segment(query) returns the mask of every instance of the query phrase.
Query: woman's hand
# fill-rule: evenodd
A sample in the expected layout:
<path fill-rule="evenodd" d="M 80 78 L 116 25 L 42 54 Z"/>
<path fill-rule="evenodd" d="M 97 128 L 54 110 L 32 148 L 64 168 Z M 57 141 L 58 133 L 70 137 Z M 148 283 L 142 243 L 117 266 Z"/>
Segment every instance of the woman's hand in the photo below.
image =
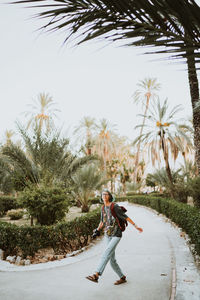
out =
<path fill-rule="evenodd" d="M 98 236 L 100 236 L 100 231 L 98 229 L 94 229 L 93 231 L 92 238 L 94 239 Z"/>
<path fill-rule="evenodd" d="M 141 234 L 143 231 L 143 229 L 139 227 L 135 226 L 135 227 Z"/>

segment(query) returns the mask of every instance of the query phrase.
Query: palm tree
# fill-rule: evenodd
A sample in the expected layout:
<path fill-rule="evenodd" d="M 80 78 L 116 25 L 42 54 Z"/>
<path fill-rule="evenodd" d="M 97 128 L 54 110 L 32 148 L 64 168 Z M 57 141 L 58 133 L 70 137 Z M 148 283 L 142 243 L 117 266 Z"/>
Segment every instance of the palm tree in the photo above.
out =
<path fill-rule="evenodd" d="M 155 92 L 156 91 L 160 89 L 160 84 L 156 82 L 158 80 L 155 78 L 144 78 L 146 79 L 140 81 L 137 85 L 139 88 L 140 89 L 136 90 L 133 96 L 135 102 L 138 103 L 142 103 L 145 107 L 143 122 L 143 125 L 140 130 L 140 135 L 142 135 L 144 126 L 145 124 L 145 119 L 148 111 L 150 99 L 155 100 L 157 96 Z M 140 152 L 140 143 L 138 143 L 135 161 L 134 176 L 134 181 L 136 182 L 139 161 L 140 157 L 139 158 Z"/>
<path fill-rule="evenodd" d="M 126 185 L 127 192 L 130 194 L 131 192 L 131 194 L 135 193 L 134 194 L 138 191 L 139 191 L 142 185 L 142 183 L 127 182 Z"/>
<path fill-rule="evenodd" d="M 11 139 L 15 134 L 16 133 L 12 130 L 6 130 L 5 132 L 6 144 L 10 144 L 11 143 Z"/>
<path fill-rule="evenodd" d="M 199 84 L 197 76 L 197 65 L 200 61 L 200 7 L 195 0 L 178 0 L 174 1 L 168 0 L 121 0 L 117 1 L 95 0 L 62 0 L 58 1 L 54 0 L 54 4 L 50 4 L 48 0 L 37 0 L 37 3 L 41 2 L 43 5 L 34 5 L 44 10 L 36 16 L 51 19 L 41 28 L 53 31 L 60 30 L 64 28 L 68 29 L 65 42 L 74 35 L 77 39 L 77 44 L 90 40 L 98 38 L 104 38 L 110 41 L 124 41 L 124 44 L 131 46 L 154 46 L 153 50 L 149 53 L 168 53 L 172 59 L 182 59 L 187 63 L 188 76 L 193 113 L 194 133 L 194 142 L 196 153 L 196 158 L 199 174 L 200 172 L 200 110 L 195 110 L 196 104 L 199 100 Z M 19 0 L 14 3 L 35 3 L 35 0 Z M 155 47 L 159 48 L 155 52 Z"/>
<path fill-rule="evenodd" d="M 106 171 L 107 175 L 110 180 L 110 189 L 113 194 L 115 191 L 115 182 L 116 178 L 119 173 L 119 161 L 114 155 L 108 162 L 107 160 L 106 167 Z"/>
<path fill-rule="evenodd" d="M 170 166 L 169 161 L 169 152 L 170 150 L 175 161 L 177 157 L 179 152 L 179 150 L 177 141 L 181 137 L 182 139 L 186 139 L 186 135 L 182 129 L 187 127 L 186 125 L 178 124 L 175 119 L 176 114 L 181 110 L 181 105 L 175 106 L 169 113 L 168 110 L 167 98 L 162 105 L 158 99 L 156 105 L 154 105 L 149 109 L 149 113 L 146 117 L 149 123 L 145 125 L 146 132 L 139 136 L 134 142 L 134 144 L 142 143 L 147 148 L 152 160 L 152 164 L 154 165 L 156 160 L 160 160 L 160 149 L 163 155 L 166 170 L 169 181 L 171 185 L 171 193 L 174 198 L 174 187 L 172 175 Z M 144 125 L 142 124 L 135 127 L 136 128 L 140 128 Z M 142 114 L 141 117 L 145 117 Z"/>
<path fill-rule="evenodd" d="M 83 136 L 82 132 L 84 135 L 86 135 L 85 140 L 86 153 L 87 155 L 91 155 L 92 153 L 92 148 L 94 141 L 93 143 L 92 133 L 96 128 L 95 119 L 88 116 L 89 117 L 84 117 L 80 122 L 78 126 L 77 126 L 74 131 L 75 134 L 78 133 L 79 140 L 81 136 Z"/>
<path fill-rule="evenodd" d="M 180 166 L 181 167 L 181 171 L 184 179 L 185 177 L 186 179 L 186 181 L 189 182 L 189 180 L 195 178 L 197 176 L 198 176 L 197 168 L 193 161 L 187 160 L 186 159 L 185 163 Z"/>
<path fill-rule="evenodd" d="M 53 125 L 53 117 L 56 117 L 56 112 L 60 111 L 54 107 L 55 105 L 54 101 L 53 101 L 52 97 L 48 96 L 50 95 L 45 93 L 40 93 L 38 96 L 37 100 L 34 101 L 34 104 L 29 104 L 30 110 L 31 111 L 26 112 L 25 115 L 26 116 L 32 115 L 31 116 L 27 124 L 27 129 L 32 125 L 37 127 L 40 132 L 41 132 L 44 126 L 46 127 L 46 132 L 50 131 L 50 130 Z"/>
<path fill-rule="evenodd" d="M 154 173 L 150 174 L 150 172 L 147 177 L 147 182 L 148 180 L 153 184 L 154 182 L 155 186 L 159 186 L 160 189 L 165 188 L 167 192 L 171 193 L 171 183 L 169 180 L 169 178 L 165 168 L 160 168 L 162 169 L 156 169 Z M 170 172 L 172 173 L 172 178 L 173 184 L 175 184 L 179 177 L 180 168 L 179 170 Z"/>
<path fill-rule="evenodd" d="M 94 150 L 103 160 L 103 168 L 105 173 L 106 171 L 106 163 L 111 159 L 112 155 L 112 151 L 114 150 L 115 142 L 115 138 L 116 136 L 114 132 L 113 131 L 114 125 L 109 124 L 109 122 L 104 118 L 100 120 L 100 124 L 97 124 L 98 132 L 99 132 L 96 138 L 94 149 Z"/>
<path fill-rule="evenodd" d="M 126 193 L 126 184 L 130 179 L 130 171 L 126 166 L 124 163 L 121 165 L 120 172 L 120 181 L 122 185 L 122 191 L 125 196 Z"/>
<path fill-rule="evenodd" d="M 82 212 L 88 212 L 90 207 L 89 199 L 94 192 L 94 191 L 99 189 L 108 181 L 105 178 L 104 174 L 98 170 L 97 166 L 93 164 L 89 164 L 85 166 L 84 166 L 75 173 L 72 177 L 73 181 L 75 185 L 75 189 L 74 196 L 81 202 L 82 208 Z"/>
<path fill-rule="evenodd" d="M 13 192 L 14 188 L 12 180 L 12 175 L 11 175 L 13 171 L 10 165 L 9 160 L 6 159 L 1 156 L 3 155 L 0 155 L 0 191 L 6 194 L 11 193 Z"/>
<path fill-rule="evenodd" d="M 117 135 L 112 132 L 113 143 L 113 147 L 110 149 L 109 154 L 109 160 L 106 161 L 106 169 L 107 175 L 110 179 L 110 187 L 112 192 L 116 191 L 115 190 L 115 183 L 118 176 L 120 176 L 120 178 L 125 177 L 124 173 L 126 172 L 125 169 L 128 170 L 128 173 L 131 178 L 133 171 L 133 167 L 135 163 L 135 157 L 131 152 L 132 145 L 128 141 L 127 137 L 122 136 L 122 137 Z"/>
<path fill-rule="evenodd" d="M 3 156 L 0 159 L 9 160 L 10 171 L 18 173 L 21 180 L 21 185 L 24 189 L 30 183 L 38 185 L 42 182 L 42 183 L 50 186 L 58 182 L 64 183 L 66 188 L 71 186 L 71 176 L 81 167 L 89 161 L 97 160 L 94 156 L 86 157 L 78 157 L 70 152 L 68 148 L 69 140 L 60 138 L 60 133 L 56 132 L 52 132 L 50 134 L 42 136 L 36 128 L 31 137 L 19 124 L 18 128 L 25 145 L 25 151 L 21 148 L 12 143 L 3 147 L 2 152 Z"/>

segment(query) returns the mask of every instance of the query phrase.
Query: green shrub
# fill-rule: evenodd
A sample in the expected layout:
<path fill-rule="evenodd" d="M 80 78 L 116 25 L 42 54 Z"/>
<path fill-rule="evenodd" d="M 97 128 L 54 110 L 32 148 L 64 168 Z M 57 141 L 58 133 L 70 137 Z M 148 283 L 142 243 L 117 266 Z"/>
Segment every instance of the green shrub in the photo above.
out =
<path fill-rule="evenodd" d="M 18 208 L 19 206 L 17 202 L 17 199 L 14 197 L 1 195 L 0 198 L 0 216 L 2 216 L 9 210 Z"/>
<path fill-rule="evenodd" d="M 190 181 L 188 187 L 189 185 L 189 192 L 192 197 L 193 197 L 194 201 L 194 205 L 199 208 L 200 208 L 200 177 L 197 177 L 195 178 Z"/>
<path fill-rule="evenodd" d="M 127 193 L 126 191 L 126 196 L 133 196 L 137 195 L 137 193 L 132 191 L 128 191 Z"/>
<path fill-rule="evenodd" d="M 179 182 L 175 184 L 175 199 L 179 201 L 179 202 L 186 203 L 187 203 L 187 198 L 189 194 L 188 187 L 187 182 L 186 184 L 183 180 L 182 182 Z"/>
<path fill-rule="evenodd" d="M 66 197 L 66 195 L 62 189 L 58 187 L 52 187 L 42 186 L 38 187 L 36 186 L 32 186 L 26 189 L 20 194 L 19 201 L 27 210 L 31 216 L 36 218 L 38 223 L 41 225 L 51 225 L 58 221 L 62 220 L 65 216 L 65 213 L 68 212 L 69 202 Z"/>
<path fill-rule="evenodd" d="M 151 196 L 156 197 L 161 197 L 164 198 L 162 197 L 167 198 L 170 196 L 169 193 L 163 192 L 164 193 L 156 192 L 152 192 L 146 195 L 153 197 Z"/>
<path fill-rule="evenodd" d="M 100 208 L 83 216 L 75 219 L 69 222 L 64 222 L 51 226 L 18 226 L 0 221 L 0 248 L 4 250 L 7 255 L 16 255 L 21 252 L 24 257 L 28 255 L 34 255 L 39 249 L 43 248 L 52 247 L 57 254 L 67 253 L 69 251 L 76 250 L 88 244 L 88 237 L 92 234 L 92 230 L 98 226 L 100 215 Z M 186 204 L 170 199 L 160 197 L 153 197 L 145 195 L 137 195 L 139 196 L 120 197 L 116 198 L 116 201 L 129 201 L 129 202 L 150 207 L 165 215 L 183 229 L 190 237 L 192 243 L 195 244 L 195 250 L 200 256 L 200 214 L 198 208 L 189 206 Z"/>
<path fill-rule="evenodd" d="M 42 226 L 38 225 L 34 226 L 18 226 L 4 222 L 0 222 L 0 249 L 4 250 L 6 255 L 16 255 L 20 253 L 24 257 L 29 255 L 33 256 L 38 250 L 43 248 L 52 247 L 57 254 L 63 254 L 75 250 L 79 249 L 84 246 L 87 245 L 89 236 L 91 236 L 93 229 L 97 227 L 99 223 L 100 215 L 100 208 L 85 215 L 68 222 L 59 223 L 55 225 L 49 226 Z"/>
<path fill-rule="evenodd" d="M 100 203 L 100 195 L 99 197 L 89 198 L 89 203 L 94 204 L 96 204 Z"/>
<path fill-rule="evenodd" d="M 7 216 L 10 217 L 11 220 L 17 220 L 22 218 L 24 214 L 24 210 L 22 209 L 11 209 L 13 210 L 9 210 L 7 213 Z"/>

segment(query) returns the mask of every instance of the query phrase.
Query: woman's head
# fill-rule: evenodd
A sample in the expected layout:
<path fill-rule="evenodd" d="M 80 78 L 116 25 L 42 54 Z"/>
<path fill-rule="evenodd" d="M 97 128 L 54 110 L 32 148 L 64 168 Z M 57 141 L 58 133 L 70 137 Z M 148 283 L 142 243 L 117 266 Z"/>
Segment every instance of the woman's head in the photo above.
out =
<path fill-rule="evenodd" d="M 107 201 L 112 202 L 114 199 L 111 193 L 108 189 L 104 189 L 101 194 L 101 201 L 104 201 L 102 202 Z"/>

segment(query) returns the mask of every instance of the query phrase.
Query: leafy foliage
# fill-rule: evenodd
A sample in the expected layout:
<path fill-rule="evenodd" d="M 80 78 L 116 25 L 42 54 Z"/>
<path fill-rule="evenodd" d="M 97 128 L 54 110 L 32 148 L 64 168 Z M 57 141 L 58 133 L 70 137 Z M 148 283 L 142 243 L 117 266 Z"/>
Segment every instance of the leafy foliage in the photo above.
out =
<path fill-rule="evenodd" d="M 153 49 L 151 53 L 166 53 L 170 54 L 172 58 L 184 58 L 188 55 L 195 57 L 196 61 L 200 62 L 199 44 L 200 46 L 200 22 L 199 18 L 200 12 L 200 6 L 193 0 L 178 0 L 174 1 L 168 0 L 139 0 L 120 0 L 116 1 L 98 0 L 62 0 L 58 1 L 54 0 L 51 4 L 46 0 L 37 0 L 36 7 L 42 11 L 35 16 L 48 19 L 47 23 L 42 28 L 51 31 L 55 31 L 64 29 L 68 32 L 65 42 L 72 36 L 77 38 L 77 43 L 81 43 L 89 40 L 101 38 L 111 41 L 124 41 L 124 44 L 131 46 L 152 46 L 160 48 L 160 50 Z M 19 0 L 14 3 L 35 3 L 35 0 Z"/>
<path fill-rule="evenodd" d="M 179 153 L 184 151 L 182 146 L 183 142 L 187 143 L 188 147 L 192 148 L 193 147 L 190 136 L 186 133 L 184 129 L 188 129 L 189 126 L 185 124 L 180 124 L 176 119 L 176 114 L 183 108 L 179 105 L 174 106 L 169 112 L 169 109 L 167 99 L 162 104 L 159 99 L 150 108 L 147 116 L 146 117 L 147 121 L 145 127 L 145 132 L 137 137 L 133 143 L 137 145 L 139 144 L 143 145 L 143 150 L 147 149 L 153 165 L 161 162 L 161 152 L 164 159 L 165 167 L 169 181 L 171 194 L 173 198 L 175 196 L 174 185 L 172 175 L 172 173 L 169 162 L 169 152 L 175 161 L 177 158 Z M 140 128 L 144 126 L 143 124 L 137 126 L 134 128 Z"/>
<path fill-rule="evenodd" d="M 107 181 L 104 174 L 98 170 L 98 166 L 94 164 L 90 164 L 85 166 L 84 166 L 75 173 L 72 177 L 73 181 L 75 185 L 75 190 L 74 195 L 80 202 L 82 206 L 82 212 L 88 212 L 89 210 L 90 202 L 90 198 L 95 190 L 97 190 L 101 188 L 103 184 L 107 182 Z"/>
<path fill-rule="evenodd" d="M 24 210 L 22 209 L 11 209 L 13 210 L 9 210 L 7 213 L 7 216 L 10 217 L 11 220 L 17 220 L 22 218 L 24 214 Z"/>
<path fill-rule="evenodd" d="M 65 253 L 79 249 L 84 246 L 87 245 L 89 238 L 93 233 L 93 229 L 97 227 L 99 223 L 100 215 L 100 211 L 99 209 L 83 216 L 75 219 L 69 222 L 65 222 L 59 223 L 53 226 L 42 226 L 38 225 L 34 226 L 21 226 L 19 227 L 15 225 L 3 222 L 0 222 L 0 249 L 4 250 L 6 255 L 13 255 L 22 254 L 25 258 L 29 255 L 33 256 L 38 250 L 43 248 L 52 247 L 56 254 Z"/>
<path fill-rule="evenodd" d="M 174 199 L 178 200 L 180 202 L 187 203 L 187 198 L 189 194 L 188 185 L 187 181 L 185 180 L 183 175 L 180 172 L 181 169 L 179 169 L 175 171 L 172 171 L 172 177 L 174 188 Z M 164 187 L 164 191 L 166 194 L 170 194 L 170 182 L 165 169 L 161 168 L 160 170 L 156 170 L 153 174 L 148 174 L 146 181 L 146 183 L 150 186 L 154 186 L 152 185 L 158 186 L 163 189 Z"/>
<path fill-rule="evenodd" d="M 94 139 L 93 134 L 97 126 L 95 122 L 95 119 L 88 116 L 82 118 L 79 124 L 75 129 L 73 133 L 78 134 L 78 140 L 83 142 L 84 145 L 82 147 L 83 152 L 87 154 L 87 155 L 91 155 L 92 153 L 92 148 L 94 145 Z"/>
<path fill-rule="evenodd" d="M 31 115 L 27 125 L 27 130 L 31 125 L 34 129 L 35 126 L 40 133 L 41 133 L 41 131 L 45 132 L 43 127 L 45 127 L 47 133 L 51 130 L 54 125 L 53 119 L 56 115 L 56 114 L 59 110 L 55 108 L 55 104 L 52 98 L 48 94 L 44 93 L 40 93 L 38 96 L 37 101 L 34 101 L 34 104 L 30 104 L 30 111 L 25 112 L 25 116 L 27 116 Z"/>
<path fill-rule="evenodd" d="M 190 193 L 192 196 L 194 200 L 194 203 L 196 207 L 200 208 L 200 177 L 197 177 L 189 181 L 189 185 L 188 183 Z"/>
<path fill-rule="evenodd" d="M 49 225 L 53 224 L 58 221 L 59 221 L 65 217 L 65 214 L 68 210 L 69 203 L 63 189 L 57 187 L 37 186 L 32 185 L 25 189 L 21 194 L 19 199 L 19 203 L 28 211 L 31 216 L 37 218 L 37 222 L 42 225 Z"/>
<path fill-rule="evenodd" d="M 126 194 L 134 193 L 140 189 L 142 185 L 141 183 L 127 182 L 126 185 L 127 191 L 128 193 Z"/>
<path fill-rule="evenodd" d="M 93 156 L 78 157 L 72 154 L 68 148 L 69 144 L 69 140 L 65 138 L 61 138 L 59 132 L 53 131 L 45 135 L 36 129 L 30 134 L 27 133 L 25 129 L 18 125 L 19 130 L 24 141 L 26 152 L 20 147 L 12 143 L 5 145 L 2 149 L 2 155 L 0 159 L 0 183 L 3 178 L 3 174 L 7 174 L 12 183 L 12 188 L 18 191 L 22 190 L 30 184 L 39 184 L 41 181 L 47 185 L 51 185 L 58 182 L 62 182 L 65 187 L 70 187 L 72 183 L 71 176 L 75 171 L 89 161 L 96 160 L 97 158 Z M 1 175 L 1 169 L 2 171 L 2 178 Z"/>
<path fill-rule="evenodd" d="M 153 187 L 155 188 L 156 186 L 156 182 L 152 174 L 148 173 L 150 174 L 147 174 L 146 181 L 146 186 Z"/>
<path fill-rule="evenodd" d="M 16 198 L 14 197 L 2 195 L 0 197 L 0 216 L 3 216 L 8 210 L 15 209 L 19 207 L 19 205 Z"/>

